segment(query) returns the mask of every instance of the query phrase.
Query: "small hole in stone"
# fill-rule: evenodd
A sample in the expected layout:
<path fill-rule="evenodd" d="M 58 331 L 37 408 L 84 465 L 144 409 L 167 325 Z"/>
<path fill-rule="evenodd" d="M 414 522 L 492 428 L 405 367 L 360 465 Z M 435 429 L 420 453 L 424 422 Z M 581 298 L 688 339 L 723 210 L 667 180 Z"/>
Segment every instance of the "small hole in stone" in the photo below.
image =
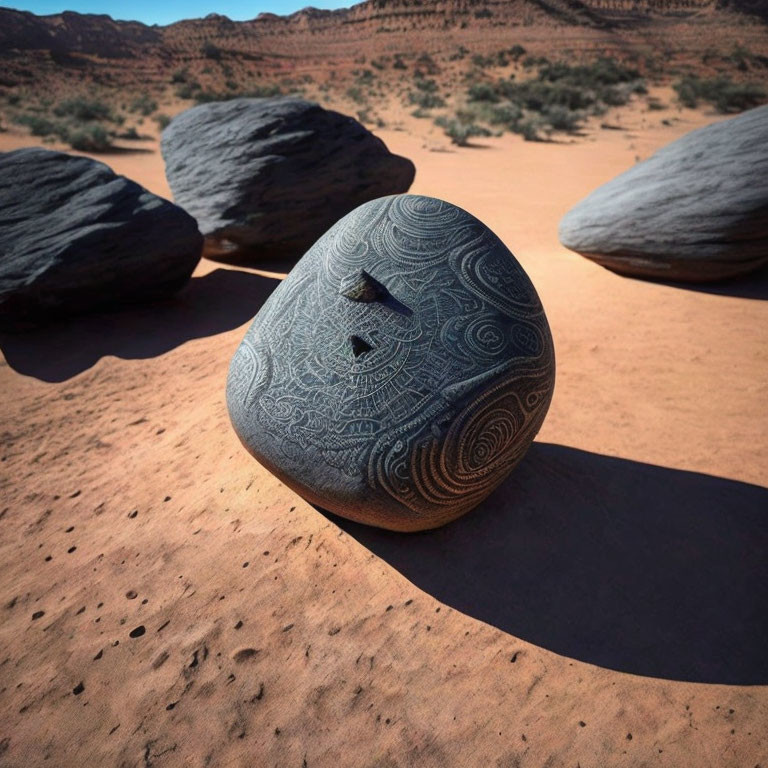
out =
<path fill-rule="evenodd" d="M 350 340 L 353 353 L 356 358 L 364 354 L 372 349 L 371 345 L 357 335 L 351 335 Z"/>

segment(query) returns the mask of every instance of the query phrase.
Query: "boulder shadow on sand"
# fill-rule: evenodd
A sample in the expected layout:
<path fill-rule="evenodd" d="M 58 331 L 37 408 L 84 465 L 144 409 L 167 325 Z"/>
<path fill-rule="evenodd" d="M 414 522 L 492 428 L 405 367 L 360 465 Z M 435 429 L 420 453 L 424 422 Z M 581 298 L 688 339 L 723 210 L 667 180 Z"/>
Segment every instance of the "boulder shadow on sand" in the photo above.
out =
<path fill-rule="evenodd" d="M 524 460 L 503 485 L 472 512 L 439 530 L 407 535 L 368 527 L 325 513 L 333 522 L 427 593 L 444 604 L 520 638 L 570 658 L 629 673 L 684 681 L 730 684 L 767 684 L 768 676 L 768 490 L 745 483 L 605 456 L 555 444 L 535 443 Z"/>
<path fill-rule="evenodd" d="M 655 281 L 674 288 L 716 295 L 757 300 L 768 300 L 768 266 L 750 274 L 729 279 L 716 283 L 697 283 L 693 282 Z"/>
<path fill-rule="evenodd" d="M 191 279 L 185 288 L 174 297 L 144 305 L 133 305 L 113 311 L 60 320 L 50 326 L 17 332 L 0 332 L 0 347 L 9 365 L 18 372 L 48 382 L 61 382 L 89 369 L 102 357 L 110 355 L 126 359 L 144 359 L 158 356 L 190 340 L 214 335 L 234 329 L 250 321 L 280 281 L 242 270 L 219 268 L 209 273 Z"/>

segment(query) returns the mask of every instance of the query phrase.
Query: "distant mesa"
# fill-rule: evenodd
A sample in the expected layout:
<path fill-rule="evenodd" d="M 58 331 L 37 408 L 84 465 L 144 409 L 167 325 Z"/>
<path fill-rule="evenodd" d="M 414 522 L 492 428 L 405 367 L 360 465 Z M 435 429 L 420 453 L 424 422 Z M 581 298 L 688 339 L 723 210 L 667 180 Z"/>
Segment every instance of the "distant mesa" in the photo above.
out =
<path fill-rule="evenodd" d="M 38 323 L 57 317 L 166 297 L 185 286 L 201 255 L 202 239 L 193 218 L 182 210 L 94 160 L 38 148 L 26 148 L 0 155 L 0 324 L 7 327 Z"/>
<path fill-rule="evenodd" d="M 553 343 L 544 310 L 526 273 L 498 237 L 466 211 L 441 200 L 415 195 L 398 195 L 367 202 L 343 218 L 310 249 L 262 307 L 232 360 L 227 385 L 227 405 L 238 437 L 259 462 L 312 503 L 353 520 L 392 530 L 414 531 L 438 527 L 470 511 L 500 484 L 520 461 L 543 423 L 554 389 L 555 367 Z"/>
<path fill-rule="evenodd" d="M 698 282 L 714 281 L 749 273 L 768 263 L 768 106 L 762 106 L 722 122 L 686 134 L 590 194 L 567 213 L 560 223 L 559 234 L 563 245 L 618 273 L 641 277 Z"/>
<path fill-rule="evenodd" d="M 416 173 L 411 160 L 390 153 L 385 144 L 353 118 L 321 108 L 318 104 L 295 98 L 242 99 L 200 105 L 179 114 L 163 132 L 161 146 L 166 165 L 166 174 L 176 202 L 197 219 L 201 232 L 207 237 L 206 254 L 231 260 L 266 255 L 301 255 L 321 234 L 352 209 L 376 197 L 408 191 Z"/>

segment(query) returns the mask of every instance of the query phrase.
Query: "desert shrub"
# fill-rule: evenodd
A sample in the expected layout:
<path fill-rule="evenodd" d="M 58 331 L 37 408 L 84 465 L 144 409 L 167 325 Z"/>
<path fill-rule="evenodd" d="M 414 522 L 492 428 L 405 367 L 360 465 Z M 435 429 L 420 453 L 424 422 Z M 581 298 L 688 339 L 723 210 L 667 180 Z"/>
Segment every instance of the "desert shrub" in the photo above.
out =
<path fill-rule="evenodd" d="M 598 99 L 608 106 L 622 106 L 627 104 L 630 97 L 628 93 L 622 88 L 609 86 L 600 90 Z"/>
<path fill-rule="evenodd" d="M 436 119 L 435 124 L 441 127 L 454 144 L 461 146 L 468 146 L 470 138 L 481 136 L 490 136 L 491 132 L 486 128 L 471 122 L 466 122 L 458 115 L 454 118 L 450 118 L 443 116 Z"/>
<path fill-rule="evenodd" d="M 650 97 L 647 102 L 649 110 L 654 111 L 663 110 L 667 108 L 667 105 L 656 98 Z"/>
<path fill-rule="evenodd" d="M 578 89 L 592 91 L 599 95 L 605 93 L 608 99 L 615 98 L 613 88 L 624 85 L 635 92 L 645 92 L 645 86 L 637 69 L 628 67 L 609 57 L 602 57 L 589 64 L 573 66 L 561 61 L 552 63 L 548 62 L 540 67 L 538 74 L 538 80 L 545 82 L 556 83 Z"/>
<path fill-rule="evenodd" d="M 90 99 L 79 97 L 61 101 L 54 109 L 54 113 L 60 117 L 68 117 L 80 122 L 87 122 L 101 120 L 117 121 L 109 105 L 96 99 Z"/>
<path fill-rule="evenodd" d="M 183 83 L 180 87 L 176 89 L 175 93 L 178 98 L 185 99 L 195 99 L 201 90 L 201 84 L 195 80 L 194 80 Z"/>
<path fill-rule="evenodd" d="M 395 54 L 393 65 L 392 65 L 394 69 L 403 70 L 407 69 L 407 65 L 405 63 L 402 59 L 400 54 Z"/>
<path fill-rule="evenodd" d="M 525 69 L 531 69 L 535 67 L 544 67 L 548 65 L 549 61 L 546 57 L 542 56 L 538 57 L 530 55 L 525 58 L 522 63 Z"/>
<path fill-rule="evenodd" d="M 743 111 L 754 107 L 766 102 L 767 96 L 765 88 L 759 83 L 746 82 L 729 84 L 718 90 L 713 102 L 717 110 L 722 113 L 731 113 Z"/>
<path fill-rule="evenodd" d="M 739 44 L 736 44 L 728 58 L 741 72 L 748 71 L 750 64 L 754 61 L 755 57 L 747 48 Z"/>
<path fill-rule="evenodd" d="M 81 151 L 99 152 L 109 149 L 111 145 L 109 134 L 103 126 L 98 124 L 92 124 L 79 129 L 68 135 L 68 142 L 72 148 Z"/>
<path fill-rule="evenodd" d="M 184 83 L 188 81 L 189 75 L 187 68 L 182 68 L 174 71 L 171 76 L 171 83 L 174 84 Z"/>
<path fill-rule="evenodd" d="M 409 102 L 421 109 L 426 109 L 439 108 L 445 106 L 445 100 L 439 95 L 434 93 L 421 91 L 410 91 L 408 95 Z"/>
<path fill-rule="evenodd" d="M 765 103 L 768 98 L 765 88 L 760 84 L 751 82 L 735 83 L 728 77 L 720 77 L 708 79 L 700 78 L 694 75 L 688 75 L 673 84 L 679 102 L 684 106 L 691 108 L 697 107 L 700 101 L 711 103 L 720 113 L 730 113 L 739 112 Z"/>
<path fill-rule="evenodd" d="M 433 79 L 428 79 L 421 77 L 416 77 L 414 84 L 417 90 L 415 91 L 409 91 L 408 96 L 409 102 L 422 109 L 428 109 L 437 108 L 445 106 L 445 101 L 438 93 L 438 87 L 437 82 Z"/>
<path fill-rule="evenodd" d="M 220 60 L 222 56 L 222 52 L 220 48 L 210 41 L 206 41 L 203 45 L 201 51 L 202 55 L 206 58 L 214 60 Z"/>
<path fill-rule="evenodd" d="M 43 116 L 32 114 L 23 114 L 16 117 L 15 122 L 28 128 L 32 135 L 42 137 L 52 135 L 61 135 L 63 131 L 66 134 L 66 129 L 64 125 L 53 121 Z"/>
<path fill-rule="evenodd" d="M 439 68 L 433 58 L 427 53 L 423 53 L 416 59 L 415 63 L 418 70 L 424 70 L 427 74 L 432 75 L 439 73 Z"/>
<path fill-rule="evenodd" d="M 609 106 L 625 105 L 634 93 L 648 92 L 637 70 L 605 57 L 585 65 L 572 65 L 566 62 L 552 62 L 545 58 L 527 57 L 525 62 L 528 67 L 535 66 L 539 68 L 535 75 L 519 82 L 513 77 L 490 82 L 471 82 L 467 90 L 467 106 L 473 111 L 475 121 L 503 127 L 521 134 L 529 140 L 540 140 L 542 132 L 560 131 L 573 132 L 581 126 L 587 113 L 602 115 Z M 523 55 L 516 49 L 515 54 Z"/>
<path fill-rule="evenodd" d="M 511 101 L 515 101 L 528 110 L 540 112 L 549 106 L 558 105 L 567 107 L 572 110 L 584 109 L 592 105 L 596 100 L 596 95 L 591 91 L 561 82 L 554 83 L 545 81 L 529 80 L 524 82 L 502 81 L 497 86 L 501 94 Z"/>
<path fill-rule="evenodd" d="M 516 44 L 509 49 L 508 50 L 508 55 L 515 61 L 517 61 L 523 57 L 527 52 L 525 48 L 522 45 Z"/>
<path fill-rule="evenodd" d="M 494 61 L 493 57 L 480 54 L 476 54 L 471 57 L 472 64 L 476 67 L 480 69 L 484 69 L 493 66 Z"/>
<path fill-rule="evenodd" d="M 171 118 L 167 114 L 161 113 L 154 116 L 155 121 L 161 131 L 165 129 L 171 122 Z"/>
<path fill-rule="evenodd" d="M 515 130 L 519 121 L 523 117 L 524 112 L 520 105 L 514 102 L 507 101 L 499 104 L 493 105 L 490 110 L 488 121 L 491 125 L 502 126 L 510 130 Z"/>
<path fill-rule="evenodd" d="M 474 12 L 474 18 L 479 19 L 489 18 L 493 17 L 493 12 L 488 8 L 483 8 Z"/>
<path fill-rule="evenodd" d="M 413 81 L 416 88 L 423 92 L 430 93 L 436 93 L 438 90 L 438 86 L 437 82 L 433 79 L 426 79 L 422 77 L 418 77 Z"/>
<path fill-rule="evenodd" d="M 501 99 L 496 89 L 491 83 L 474 83 L 469 88 L 467 92 L 468 98 L 473 101 L 497 102 Z"/>
<path fill-rule="evenodd" d="M 571 110 L 564 106 L 560 105 L 554 105 L 547 108 L 543 113 L 543 117 L 547 125 L 556 131 L 565 132 L 572 132 L 577 130 L 581 125 L 583 118 L 582 112 Z"/>
<path fill-rule="evenodd" d="M 147 93 L 143 94 L 132 102 L 129 108 L 131 112 L 137 112 L 145 116 L 148 116 L 154 113 L 158 108 L 158 104 Z"/>
<path fill-rule="evenodd" d="M 699 78 L 692 76 L 686 76 L 672 85 L 676 92 L 679 103 L 684 106 L 690 108 L 697 108 L 700 95 L 698 83 Z"/>
<path fill-rule="evenodd" d="M 526 141 L 541 141 L 542 138 L 539 132 L 541 128 L 541 124 L 540 121 L 534 118 L 529 118 L 519 124 L 516 132 L 521 134 Z"/>
<path fill-rule="evenodd" d="M 362 104 L 366 101 L 365 95 L 359 87 L 353 86 L 346 89 L 346 96 L 356 103 Z"/>
<path fill-rule="evenodd" d="M 357 83 L 361 85 L 370 85 L 374 82 L 376 75 L 372 70 L 368 69 L 364 69 L 362 70 L 353 70 L 352 74 L 356 79 Z"/>

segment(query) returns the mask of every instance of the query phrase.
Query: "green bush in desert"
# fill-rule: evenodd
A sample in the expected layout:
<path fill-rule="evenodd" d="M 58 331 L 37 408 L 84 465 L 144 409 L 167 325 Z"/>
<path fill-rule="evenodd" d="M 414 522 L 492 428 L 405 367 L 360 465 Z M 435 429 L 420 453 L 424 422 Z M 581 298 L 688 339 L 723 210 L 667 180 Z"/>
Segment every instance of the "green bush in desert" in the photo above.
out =
<path fill-rule="evenodd" d="M 617 87 L 605 87 L 599 93 L 599 100 L 608 106 L 623 106 L 627 104 L 630 98 L 629 93 L 624 89 Z"/>
<path fill-rule="evenodd" d="M 356 103 L 359 104 L 364 104 L 366 100 L 365 95 L 361 89 L 356 86 L 351 86 L 346 91 L 346 96 Z"/>
<path fill-rule="evenodd" d="M 752 108 L 766 102 L 768 98 L 765 88 L 761 84 L 750 82 L 734 83 L 729 77 L 720 77 L 708 79 L 704 79 L 690 74 L 673 84 L 679 101 L 684 107 L 695 108 L 702 102 L 711 103 L 720 113 L 733 113 Z"/>
<path fill-rule="evenodd" d="M 130 111 L 133 112 L 142 114 L 144 116 L 148 116 L 154 113 L 158 108 L 158 104 L 146 93 L 140 96 L 133 101 L 130 106 Z"/>
<path fill-rule="evenodd" d="M 496 88 L 490 83 L 481 82 L 472 84 L 467 91 L 468 98 L 472 101 L 498 102 L 500 98 Z"/>
<path fill-rule="evenodd" d="M 30 114 L 23 114 L 16 117 L 15 122 L 20 125 L 27 127 L 32 135 L 40 137 L 51 136 L 57 136 L 61 137 L 66 136 L 66 126 L 62 123 L 53 121 L 40 115 Z"/>
<path fill-rule="evenodd" d="M 214 60 L 220 60 L 222 55 L 221 49 L 213 43 L 207 40 L 203 45 L 201 50 L 203 57 Z"/>
<path fill-rule="evenodd" d="M 527 52 L 525 48 L 521 45 L 515 44 L 507 51 L 508 55 L 515 61 L 520 60 Z"/>
<path fill-rule="evenodd" d="M 67 140 L 72 148 L 81 151 L 99 152 L 109 149 L 111 145 L 109 134 L 103 126 L 98 124 L 92 124 L 70 133 Z"/>
<path fill-rule="evenodd" d="M 417 91 L 409 91 L 408 98 L 410 103 L 417 106 L 419 109 L 426 110 L 445 106 L 445 101 L 438 93 L 438 87 L 437 82 L 433 79 L 427 79 L 422 77 L 418 77 L 413 81 Z"/>
<path fill-rule="evenodd" d="M 61 101 L 54 109 L 54 113 L 60 117 L 67 117 L 75 120 L 79 122 L 86 122 L 102 120 L 120 122 L 114 115 L 109 105 L 96 99 L 90 99 L 79 97 Z"/>
<path fill-rule="evenodd" d="M 541 122 L 534 118 L 530 118 L 518 124 L 516 132 L 521 134 L 526 141 L 541 141 L 542 138 L 539 132 L 541 129 Z"/>
<path fill-rule="evenodd" d="M 171 121 L 171 117 L 163 113 L 155 115 L 154 119 L 156 123 L 161 131 L 165 129 L 169 125 Z"/>
<path fill-rule="evenodd" d="M 487 117 L 489 124 L 496 126 L 501 126 L 511 131 L 515 131 L 519 122 L 524 116 L 524 110 L 515 102 L 506 101 L 492 106 Z"/>
<path fill-rule="evenodd" d="M 603 114 L 609 106 L 620 106 L 626 104 L 634 93 L 648 93 L 645 85 L 637 70 L 610 58 L 601 58 L 589 64 L 573 65 L 566 62 L 552 62 L 542 57 L 527 57 L 524 63 L 527 68 L 539 67 L 534 77 L 519 81 L 512 77 L 491 82 L 476 82 L 469 85 L 467 92 L 468 108 L 473 110 L 477 121 L 491 125 L 497 125 L 519 133 L 529 140 L 539 140 L 542 131 L 574 132 L 581 126 L 587 113 Z"/>
<path fill-rule="evenodd" d="M 490 136 L 491 132 L 486 128 L 471 122 L 466 122 L 459 117 L 451 118 L 441 116 L 435 120 L 435 124 L 441 127 L 454 144 L 461 146 L 468 146 L 470 137 Z"/>
<path fill-rule="evenodd" d="M 420 91 L 411 91 L 408 95 L 409 102 L 415 105 L 420 109 L 426 109 L 439 108 L 445 106 L 445 102 L 443 98 L 437 94 Z"/>
<path fill-rule="evenodd" d="M 583 117 L 581 113 L 560 105 L 554 105 L 547 108 L 543 114 L 543 117 L 547 125 L 556 131 L 569 133 L 577 130 L 581 125 Z"/>

